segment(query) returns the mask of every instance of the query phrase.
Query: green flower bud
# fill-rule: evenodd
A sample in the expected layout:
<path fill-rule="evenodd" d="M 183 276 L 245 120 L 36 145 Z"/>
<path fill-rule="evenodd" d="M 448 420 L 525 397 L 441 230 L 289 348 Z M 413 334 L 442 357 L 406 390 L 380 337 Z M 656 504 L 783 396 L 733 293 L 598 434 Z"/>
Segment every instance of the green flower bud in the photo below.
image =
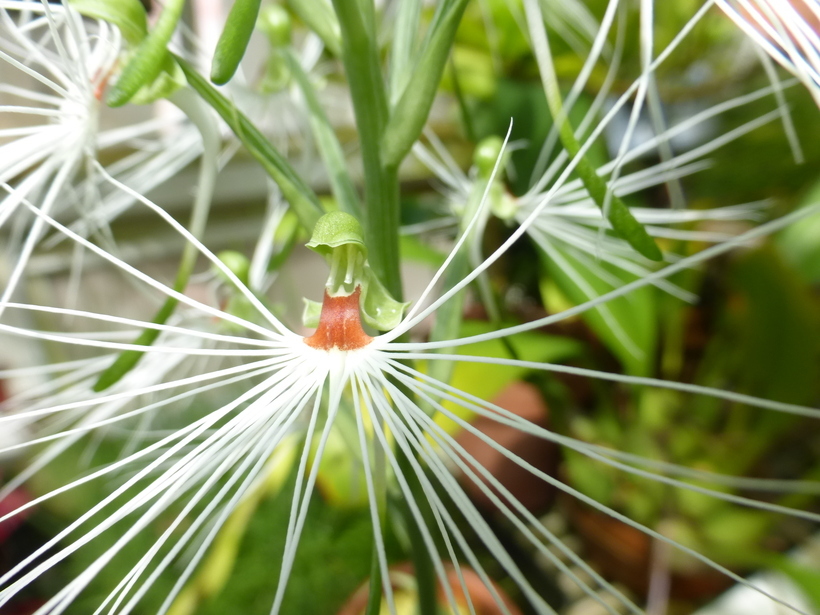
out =
<path fill-rule="evenodd" d="M 497 136 L 490 136 L 482 140 L 477 146 L 474 153 L 473 160 L 479 174 L 483 178 L 488 178 L 491 174 L 496 162 L 501 154 L 503 147 L 503 139 Z M 501 168 L 503 171 L 503 163 Z"/>
<path fill-rule="evenodd" d="M 220 260 L 241 282 L 247 286 L 249 282 L 250 261 L 246 256 L 236 251 L 228 250 L 218 252 L 217 256 Z M 227 277 L 220 271 L 217 272 L 227 281 Z"/>
<path fill-rule="evenodd" d="M 272 4 L 267 6 L 261 11 L 258 23 L 258 26 L 266 35 L 272 47 L 284 47 L 290 45 L 291 39 L 291 20 L 289 14 L 285 8 L 277 4 Z"/>

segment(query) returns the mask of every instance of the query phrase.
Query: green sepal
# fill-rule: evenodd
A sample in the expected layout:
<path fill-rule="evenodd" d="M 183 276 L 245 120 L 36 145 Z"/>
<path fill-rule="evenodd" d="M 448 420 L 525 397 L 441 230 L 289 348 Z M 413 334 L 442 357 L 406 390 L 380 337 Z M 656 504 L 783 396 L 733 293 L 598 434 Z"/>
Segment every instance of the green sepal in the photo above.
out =
<path fill-rule="evenodd" d="M 303 298 L 304 306 L 302 317 L 302 322 L 305 327 L 311 328 L 315 328 L 319 326 L 322 307 L 322 303 Z"/>
<path fill-rule="evenodd" d="M 235 0 L 228 16 L 214 53 L 210 78 L 213 83 L 220 85 L 227 83 L 234 75 L 246 51 L 258 17 L 261 0 Z"/>
<path fill-rule="evenodd" d="M 401 322 L 404 311 L 410 304 L 410 302 L 402 302 L 395 300 L 386 288 L 380 281 L 370 267 L 365 262 L 364 269 L 364 280 L 362 284 L 362 294 L 360 300 L 360 311 L 362 320 L 368 325 L 380 331 L 388 331 L 393 329 Z"/>
<path fill-rule="evenodd" d="M 330 296 L 349 295 L 358 287 L 362 288 L 359 306 L 362 320 L 368 325 L 382 331 L 390 330 L 399 324 L 405 308 L 410 304 L 395 300 L 373 271 L 366 260 L 367 250 L 363 237 L 362 227 L 356 218 L 345 212 L 337 211 L 323 215 L 317 223 L 310 241 L 305 245 L 328 259 L 331 269 L 326 288 Z M 307 319 L 318 324 L 318 316 L 315 312 L 316 307 L 306 300 L 306 308 L 302 319 L 308 327 Z"/>
<path fill-rule="evenodd" d="M 94 19 L 105 21 L 114 25 L 118 28 L 127 42 L 133 46 L 139 45 L 148 34 L 146 11 L 140 0 L 69 0 L 69 6 L 84 16 Z"/>

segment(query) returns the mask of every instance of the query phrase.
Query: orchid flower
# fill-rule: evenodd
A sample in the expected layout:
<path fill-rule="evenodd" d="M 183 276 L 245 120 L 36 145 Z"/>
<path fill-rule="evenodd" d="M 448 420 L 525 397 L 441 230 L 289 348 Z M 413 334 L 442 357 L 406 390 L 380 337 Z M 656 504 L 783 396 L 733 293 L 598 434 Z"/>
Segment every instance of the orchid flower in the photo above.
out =
<path fill-rule="evenodd" d="M 674 548 L 778 603 L 784 602 L 701 552 L 631 518 L 536 467 L 476 427 L 470 419 L 477 416 L 580 455 L 606 469 L 735 505 L 817 523 L 820 514 L 726 492 L 726 486 L 815 494 L 816 484 L 738 478 L 611 449 L 548 429 L 452 383 L 435 366 L 474 363 L 596 379 L 616 386 L 649 387 L 818 420 L 820 409 L 699 385 L 562 364 L 470 353 L 479 343 L 513 339 L 655 285 L 682 296 L 670 277 L 818 213 L 820 204 L 805 208 L 738 234 L 718 235 L 665 228 L 678 222 L 752 218 L 757 208 L 747 205 L 715 210 L 632 210 L 651 235 L 715 242 L 690 256 L 667 254 L 656 268 L 608 232 L 607 203 L 591 204 L 589 183 L 569 178 L 611 119 L 635 95 L 635 119 L 645 98 L 652 100 L 652 71 L 679 40 L 654 59 L 647 44 L 640 77 L 618 98 L 599 125 L 582 127 L 527 194 L 516 201 L 500 192 L 506 139 L 471 177 L 443 155 L 415 149 L 452 191 L 460 233 L 445 259 L 410 304 L 390 295 L 400 282 L 384 255 L 399 254 L 389 230 L 398 226 L 398 168 L 416 137 L 413 126 L 386 123 L 388 92 L 379 90 L 379 45 L 366 37 L 370 13 L 337 0 L 335 9 L 347 37 L 359 27 L 363 60 L 344 49 L 364 151 L 377 156 L 365 159 L 366 226 L 349 211 L 359 208 L 357 193 L 345 204 L 343 184 L 333 186 L 341 210 L 316 216 L 309 246 L 329 265 L 328 278 L 304 280 L 323 293 L 313 332 L 306 335 L 270 305 L 266 292 L 271 255 L 277 253 L 273 231 L 285 215 L 282 201 L 273 200 L 251 263 L 224 261 L 201 240 L 202 220 L 188 228 L 129 181 L 152 167 L 134 158 L 130 177 L 98 161 L 100 137 L 95 120 L 62 128 L 69 132 L 80 126 L 71 153 L 58 147 L 4 178 L 5 207 L 32 222 L 17 262 L 14 283 L 34 274 L 25 267 L 30 253 L 47 232 L 108 269 L 138 292 L 99 308 L 64 305 L 63 299 L 13 302 L 8 289 L 0 302 L 0 334 L 28 341 L 40 350 L 40 365 L 0 372 L 0 378 L 34 380 L 0 403 L 0 429 L 16 428 L 32 436 L 3 445 L 0 455 L 35 450 L 36 456 L 0 494 L 64 464 L 71 477 L 1 516 L 0 523 L 89 485 L 105 485 L 107 492 L 0 577 L 0 608 L 70 559 L 87 553 L 89 562 L 54 591 L 36 613 L 65 613 L 90 593 L 91 586 L 123 559 L 129 564 L 91 608 L 93 613 L 131 613 L 145 607 L 161 614 L 193 611 L 199 576 L 224 539 L 266 488 L 285 500 L 287 521 L 269 530 L 284 536 L 284 547 L 272 567 L 271 613 L 285 612 L 302 540 L 311 530 L 309 511 L 331 451 L 338 443 L 363 486 L 373 542 L 372 601 L 368 612 L 400 612 L 387 553 L 391 528 L 400 524 L 418 560 L 417 575 L 440 585 L 449 611 L 477 613 L 465 577 L 479 578 L 501 613 L 512 614 L 493 577 L 502 573 L 536 614 L 557 612 L 469 496 L 467 481 L 496 507 L 500 518 L 547 566 L 562 573 L 604 611 L 641 613 L 643 608 L 567 546 L 445 427 L 443 420 L 474 437 L 541 482 Z M 451 306 L 526 234 L 551 258 L 569 251 L 580 259 L 610 261 L 624 278 L 607 274 L 609 290 L 549 316 L 471 336 L 454 332 L 428 339 L 419 333 L 426 320 Z M 165 283 L 141 259 L 94 240 L 92 228 L 61 219 L 55 192 L 69 188 L 83 166 L 95 189 L 93 203 L 132 203 L 183 245 L 189 275 L 197 261 L 208 263 L 223 282 L 221 297 L 203 296 L 188 281 Z M 772 113 L 691 151 L 674 155 L 665 148 L 672 136 L 714 115 L 771 93 L 770 89 L 741 97 L 661 132 L 650 143 L 633 147 L 629 133 L 614 162 L 601 169 L 608 200 L 680 178 L 703 167 L 702 156 L 775 117 Z M 59 59 L 71 47 L 52 32 L 87 26 L 71 9 L 18 1 L 20 33 L 36 24 L 46 32 L 44 55 L 53 41 Z M 90 435 L 120 447 L 120 455 L 100 465 L 71 467 L 68 451 Z M 475 249 L 490 212 L 512 223 L 511 235 L 486 258 Z M 215 183 L 216 130 L 202 130 L 206 190 L 198 195 L 195 214 Z M 414 83 L 397 77 L 395 103 L 416 125 Z M 620 176 L 620 167 L 656 147 L 663 162 L 650 169 Z M 104 387 L 96 386 L 127 352 L 142 357 Z M 343 165 L 336 140 L 324 152 L 331 182 Z M 542 72 L 550 72 L 545 35 L 533 38 Z M 396 209 L 379 219 L 373 194 L 395 200 Z M 537 35 L 538 3 L 527 0 L 528 24 Z M 459 23 L 455 2 L 439 16 L 445 24 Z M 157 301 L 173 307 L 165 318 L 152 318 Z M 294 195 L 302 187 L 281 180 L 281 195 Z M 618 0 L 608 4 L 605 32 L 613 22 Z M 594 36 L 592 57 L 599 55 L 605 34 Z M 133 341 L 147 331 L 155 336 L 148 344 Z M 489 553 L 497 570 L 491 571 L 479 552 Z M 350 72 L 357 61 L 375 73 Z M 292 167 L 273 168 L 291 181 Z M 462 268 L 465 248 L 472 250 L 473 260 Z M 148 546 L 135 554 L 131 548 L 139 539 Z M 82 95 L 93 111 L 98 98 Z M 99 30 L 117 36 L 105 23 Z"/>
<path fill-rule="evenodd" d="M 57 429 L 24 445 L 52 443 L 31 474 L 48 462 L 56 463 L 66 443 L 94 430 L 131 425 L 141 416 L 180 413 L 193 400 L 218 399 L 212 409 L 137 442 L 130 453 L 18 508 L 11 515 L 87 483 L 126 473 L 119 487 L 1 578 L 0 605 L 100 534 L 118 532 L 113 545 L 39 609 L 37 613 L 61 613 L 135 536 L 147 530 L 162 514 L 172 519 L 97 610 L 130 613 L 162 574 L 178 561 L 183 568 L 159 612 L 166 612 L 194 574 L 225 521 L 266 478 L 271 457 L 296 439 L 304 443 L 294 462 L 296 482 L 272 612 L 280 611 L 309 506 L 326 443 L 344 422 L 352 427 L 341 432 L 364 476 L 387 608 L 395 612 L 383 539 L 385 490 L 395 490 L 406 503 L 454 611 L 457 600 L 446 582 L 449 564 L 460 570 L 459 561 L 468 562 L 492 593 L 496 591 L 463 529 L 466 522 L 539 614 L 554 612 L 505 550 L 452 473 L 455 469 L 476 483 L 534 548 L 562 571 L 568 567 L 551 549 L 555 547 L 590 576 L 575 579 L 584 592 L 604 605 L 600 590 L 611 592 L 632 613 L 641 609 L 564 546 L 429 414 L 429 408 L 457 423 L 541 480 L 682 550 L 744 584 L 744 579 L 700 554 L 633 521 L 533 467 L 500 446 L 451 409 L 452 405 L 555 443 L 622 471 L 733 502 L 817 521 L 816 515 L 728 494 L 676 478 L 682 471 L 708 485 L 718 479 L 693 469 L 658 466 L 651 461 L 610 451 L 540 428 L 495 405 L 439 381 L 411 366 L 411 361 L 478 361 L 669 389 L 748 404 L 774 411 L 820 417 L 818 410 L 692 385 L 559 365 L 434 352 L 436 348 L 462 346 L 541 327 L 644 286 L 766 234 L 810 212 L 801 212 L 766 224 L 672 264 L 565 313 L 481 335 L 438 342 L 406 342 L 401 339 L 478 275 L 511 246 L 514 236 L 455 287 L 426 304 L 453 255 L 436 274 L 416 304 L 391 332 L 372 336 L 361 327 L 359 310 L 366 260 L 360 240 L 324 243 L 331 270 L 318 329 L 306 338 L 290 330 L 217 257 L 166 212 L 113 177 L 98 163 L 96 169 L 111 185 L 131 195 L 194 246 L 255 309 L 251 321 L 179 293 L 84 238 L 23 198 L 19 201 L 34 217 L 147 287 L 180 301 L 194 319 L 163 325 L 73 309 L 72 314 L 81 321 L 127 327 L 115 335 L 86 332 L 81 335 L 0 325 L 3 333 L 47 341 L 69 349 L 96 349 L 100 358 L 45 369 L 67 374 L 66 382 L 7 401 L 3 424 L 49 422 Z M 88 384 L 112 359 L 110 352 L 134 348 L 126 341 L 131 327 L 161 329 L 162 340 L 148 348 L 145 363 L 110 391 L 91 393 Z M 7 308 L 62 313 L 62 309 L 15 304 Z M 206 357 L 232 361 L 232 366 L 201 362 Z M 536 217 L 518 227 L 522 234 Z"/>
<path fill-rule="evenodd" d="M 750 39 L 774 60 L 798 78 L 808 88 L 815 100 L 820 106 L 820 6 L 812 0 L 794 0 L 790 2 L 782 2 L 770 0 L 717 0 L 717 4 Z"/>
<path fill-rule="evenodd" d="M 105 195 L 91 162 L 105 159 L 110 172 L 144 194 L 178 172 L 202 153 L 200 133 L 181 113 L 172 109 L 160 116 L 125 123 L 123 114 L 110 113 L 100 101 L 110 78 L 115 74 L 126 44 L 119 30 L 105 21 L 84 18 L 70 7 L 31 0 L 8 0 L 0 4 L 0 69 L 4 78 L 0 90 L 0 115 L 7 118 L 0 132 L 0 184 L 4 195 L 0 201 L 0 229 L 17 219 L 11 230 L 9 246 L 17 257 L 0 305 L 10 298 L 36 245 L 43 240 L 44 223 L 25 212 L 19 201 L 24 197 L 48 213 L 77 221 L 73 226 L 85 234 L 97 233 L 132 203 L 121 194 Z"/>

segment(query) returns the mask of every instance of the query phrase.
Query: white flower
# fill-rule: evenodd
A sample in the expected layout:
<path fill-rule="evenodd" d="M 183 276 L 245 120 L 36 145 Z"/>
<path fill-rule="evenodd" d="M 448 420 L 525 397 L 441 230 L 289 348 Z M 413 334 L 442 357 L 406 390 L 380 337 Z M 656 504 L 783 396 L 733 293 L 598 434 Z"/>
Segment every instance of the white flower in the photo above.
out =
<path fill-rule="evenodd" d="M 125 325 L 160 328 L 163 339 L 147 349 L 142 365 L 115 388 L 98 394 L 89 390 L 95 374 L 114 359 L 111 354 L 69 366 L 67 396 L 56 386 L 6 404 L 18 413 L 0 418 L 0 422 L 47 420 L 58 427 L 46 439 L 69 439 L 101 427 L 132 426 L 136 416 L 152 414 L 159 430 L 117 461 L 89 472 L 26 505 L 32 506 L 89 482 L 121 477 L 115 490 L 0 579 L 0 605 L 5 604 L 29 583 L 103 534 L 115 535 L 109 547 L 36 612 L 61 613 L 136 535 L 154 530 L 161 514 L 164 520 L 154 542 L 110 593 L 98 612 L 130 613 L 163 572 L 176 565 L 174 586 L 160 611 L 164 613 L 187 584 L 227 519 L 265 480 L 278 451 L 293 446 L 294 435 L 305 443 L 295 463 L 296 481 L 272 612 L 279 612 L 302 532 L 310 531 L 305 521 L 326 445 L 336 429 L 340 429 L 364 476 L 382 580 L 389 579 L 383 536 L 382 502 L 386 485 L 406 502 L 439 578 L 445 580 L 449 563 L 458 571 L 464 561 L 495 591 L 468 535 L 474 533 L 538 613 L 554 613 L 510 556 L 452 474 L 453 467 L 475 482 L 530 545 L 560 571 L 568 567 L 550 548 L 552 544 L 589 576 L 574 580 L 591 598 L 603 603 L 598 591 L 607 590 L 633 613 L 641 610 L 559 541 L 421 407 L 446 416 L 545 482 L 672 545 L 668 538 L 627 518 L 531 466 L 487 437 L 450 409 L 451 404 L 573 450 L 619 470 L 746 505 L 818 521 L 818 515 L 768 504 L 681 482 L 676 475 L 714 485 L 733 480 L 598 447 L 542 429 L 493 404 L 438 381 L 410 365 L 409 361 L 475 361 L 568 373 L 711 396 L 777 411 L 820 418 L 820 411 L 692 385 L 563 366 L 494 358 L 439 354 L 436 350 L 507 336 L 562 320 L 563 314 L 469 338 L 420 343 L 397 341 L 489 267 L 516 240 L 515 236 L 461 282 L 425 308 L 413 308 L 394 331 L 371 338 L 360 328 L 356 293 L 325 299 L 326 314 L 315 335 L 305 338 L 288 330 L 217 258 L 161 208 L 114 180 L 97 164 L 98 173 L 142 203 L 193 245 L 227 277 L 256 314 L 248 320 L 182 295 L 83 238 L 25 200 L 20 203 L 37 218 L 141 284 L 185 304 L 188 321 L 180 326 L 157 325 L 99 314 L 74 312 L 83 322 Z M 598 305 L 782 227 L 811 211 L 803 211 L 760 227 L 670 265 L 568 312 L 573 313 Z M 0 325 L 4 333 L 51 341 L 65 348 L 95 348 L 103 353 L 136 349 L 117 334 L 55 332 Z M 456 252 L 452 253 L 416 305 L 422 306 Z M 677 546 L 738 581 L 744 580 L 694 551 Z M 199 363 L 204 356 L 237 362 L 229 366 Z M 20 305 L 8 309 L 61 312 L 52 308 Z M 389 582 L 383 587 L 391 612 L 395 612 Z M 456 611 L 456 598 L 445 581 L 448 604 Z M 424 510 L 432 511 L 433 525 L 425 523 Z M 195 399 L 199 412 L 183 411 Z"/>
<path fill-rule="evenodd" d="M 793 0 L 789 1 L 769 0 L 716 0 L 721 9 L 761 48 L 778 63 L 801 80 L 811 93 L 816 102 L 820 105 L 820 5 L 814 0 Z"/>
<path fill-rule="evenodd" d="M 118 29 L 103 21 L 85 19 L 68 6 L 32 0 L 6 0 L 0 4 L 0 182 L 0 232 L 8 233 L 13 266 L 0 305 L 10 298 L 35 247 L 43 240 L 44 222 L 32 218 L 19 203 L 26 198 L 47 213 L 78 221 L 75 226 L 85 234 L 96 233 L 134 201 L 119 192 L 112 197 L 100 193 L 100 183 L 91 161 L 105 159 L 110 171 L 134 188 L 146 193 L 195 159 L 202 151 L 199 133 L 178 113 L 136 121 L 126 113 L 110 112 L 101 101 L 108 80 L 117 69 L 124 43 Z M 23 225 L 10 232 L 8 222 L 16 217 Z M 129 109 L 138 118 L 138 111 Z"/>

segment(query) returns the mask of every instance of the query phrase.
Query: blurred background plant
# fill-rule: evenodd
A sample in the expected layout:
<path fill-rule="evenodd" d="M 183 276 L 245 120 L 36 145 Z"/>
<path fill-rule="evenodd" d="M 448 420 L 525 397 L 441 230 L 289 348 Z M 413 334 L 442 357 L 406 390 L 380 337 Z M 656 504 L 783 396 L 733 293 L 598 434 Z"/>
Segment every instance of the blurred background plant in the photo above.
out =
<path fill-rule="evenodd" d="M 488 613 L 692 612 L 737 579 L 759 568 L 779 569 L 805 592 L 801 599 L 782 598 L 801 613 L 820 608 L 818 568 L 786 554 L 811 540 L 818 516 L 820 431 L 815 410 L 820 403 L 820 136 L 817 3 L 810 0 L 741 2 L 586 0 L 513 0 L 233 2 L 73 0 L 67 3 L 9 0 L 0 4 L 0 154 L 2 265 L 6 283 L 0 304 L 4 472 L 0 504 L 4 607 L 8 612 L 267 613 L 375 613 L 390 607 L 366 584 L 392 586 L 397 613 L 452 611 Z M 394 467 L 384 461 L 383 545 L 390 578 L 379 580 L 371 504 L 355 427 L 340 418 L 326 439 L 294 431 L 281 441 L 242 496 L 208 521 L 208 536 L 180 551 L 178 563 L 151 579 L 139 601 L 109 601 L 132 577 L 134 563 L 185 532 L 209 501 L 175 502 L 122 543 L 135 515 L 82 545 L 63 539 L 64 556 L 19 586 L 14 581 L 46 561 L 39 549 L 138 474 L 132 455 L 162 460 L 161 439 L 245 395 L 243 380 L 168 398 L 163 384 L 244 367 L 237 338 L 258 336 L 264 326 L 256 301 L 300 334 L 303 297 L 320 300 L 326 274 L 319 259 L 302 249 L 321 214 L 339 209 L 361 220 L 367 259 L 386 295 L 416 302 L 440 265 L 448 262 L 434 295 L 471 283 L 397 340 L 423 354 L 414 367 L 443 384 L 436 399 L 415 399 L 467 453 L 441 454 L 480 513 L 482 526 L 445 498 L 476 557 L 452 540 L 433 504 L 422 512 L 442 552 L 459 553 L 436 582 L 414 516 L 404 509 Z M 284 597 L 276 597 L 300 489 L 299 460 L 303 446 L 318 473 Z M 728 245 L 763 220 L 813 210 L 779 232 Z M 488 527 L 528 580 L 537 600 L 509 573 L 479 527 Z M 650 378 L 747 395 L 717 397 L 648 386 Z M 185 294 L 148 293 L 131 273 L 102 252 Z M 458 461 L 475 457 L 501 485 L 481 488 Z M 144 194 L 175 219 L 190 220 L 188 237 L 139 202 Z M 493 497 L 503 490 L 530 515 L 517 525 Z M 497 404 L 522 422 L 488 418 L 472 405 L 478 399 Z M 125 345 L 190 348 L 192 355 L 146 352 Z M 233 276 L 206 260 L 194 237 L 219 256 Z M 143 496 L 136 484 L 118 496 L 122 506 Z M 88 587 L 49 602 L 76 578 Z M 348 392 L 341 405 L 353 416 L 358 394 Z M 772 600 L 758 593 L 754 612 L 765 613 Z M 714 244 L 716 257 L 688 266 Z M 45 416 L 61 404 L 73 405 L 70 414 Z M 619 514 L 656 533 L 643 533 Z"/>

